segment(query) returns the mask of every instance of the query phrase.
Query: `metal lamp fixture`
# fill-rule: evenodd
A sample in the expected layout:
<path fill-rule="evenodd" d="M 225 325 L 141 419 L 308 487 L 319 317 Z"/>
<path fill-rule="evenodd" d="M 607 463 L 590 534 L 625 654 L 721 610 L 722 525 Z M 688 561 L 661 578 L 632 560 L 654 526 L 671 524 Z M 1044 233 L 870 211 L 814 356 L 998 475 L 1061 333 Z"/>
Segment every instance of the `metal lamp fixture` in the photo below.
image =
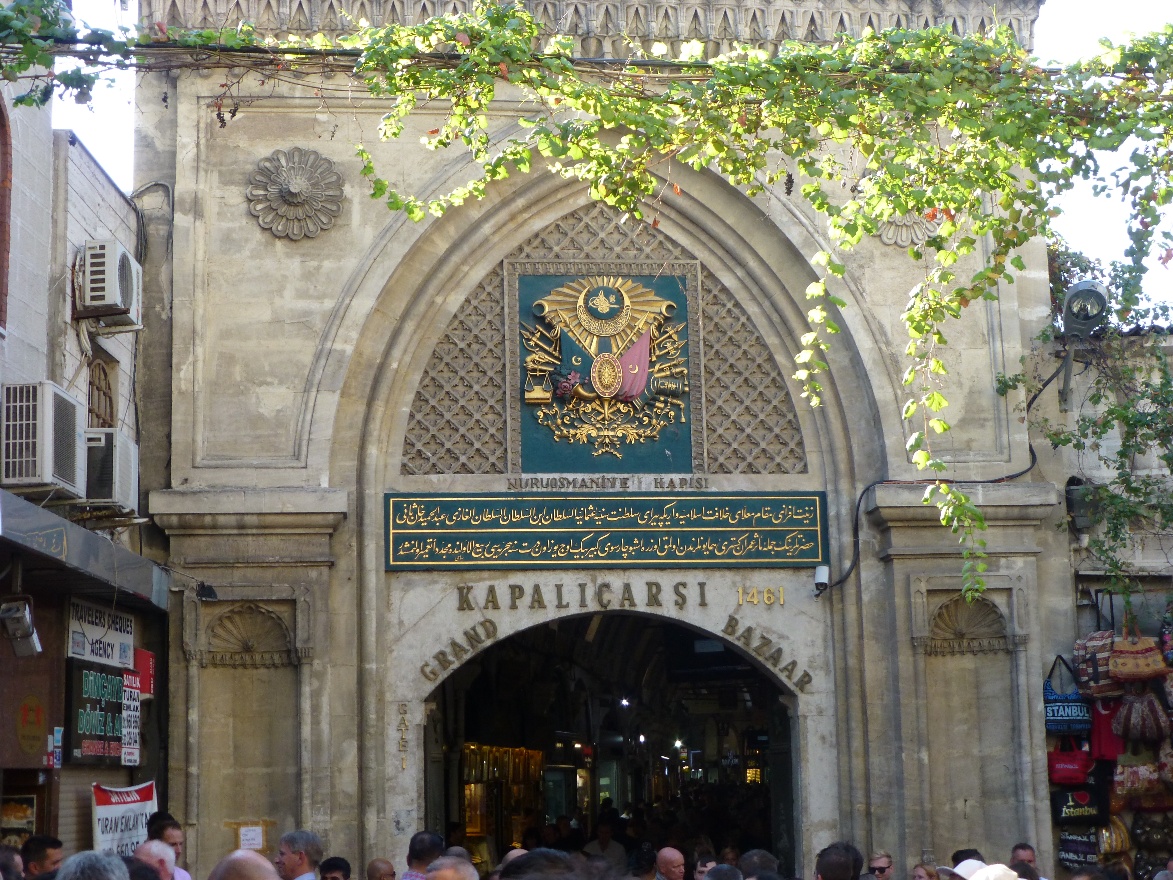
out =
<path fill-rule="evenodd" d="M 31 597 L 26 595 L 7 596 L 0 606 L 0 624 L 7 639 L 11 642 L 15 654 L 19 657 L 29 657 L 41 654 L 42 648 L 33 622 Z"/>
<path fill-rule="evenodd" d="M 1071 376 L 1074 352 L 1072 340 L 1089 338 L 1106 320 L 1108 315 L 1108 294 L 1105 285 L 1093 280 L 1084 280 L 1073 285 L 1064 297 L 1063 316 L 1063 333 L 1069 340 L 1063 367 L 1063 378 L 1059 393 L 1060 410 L 1066 412 L 1069 405 Z"/>

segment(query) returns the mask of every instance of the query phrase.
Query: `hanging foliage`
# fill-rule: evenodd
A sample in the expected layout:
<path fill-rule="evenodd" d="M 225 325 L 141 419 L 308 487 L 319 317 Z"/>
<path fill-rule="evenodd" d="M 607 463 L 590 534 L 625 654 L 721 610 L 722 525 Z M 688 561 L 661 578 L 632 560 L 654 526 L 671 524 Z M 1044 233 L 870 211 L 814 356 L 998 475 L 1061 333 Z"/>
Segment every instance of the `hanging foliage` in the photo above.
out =
<path fill-rule="evenodd" d="M 1173 243 L 1162 212 L 1173 197 L 1169 122 L 1173 55 L 1173 27 L 1104 51 L 1097 59 L 1060 69 L 1041 68 L 1005 29 L 963 37 L 939 29 L 839 35 L 829 44 L 789 42 L 774 56 L 750 48 L 704 62 L 700 43 L 686 44 L 681 58 L 669 59 L 662 44 L 623 62 L 572 59 L 569 39 L 543 39 L 533 18 L 519 5 L 478 4 L 471 13 L 441 16 L 414 26 L 363 27 L 334 44 L 324 38 L 263 44 L 246 25 L 231 31 L 147 32 L 132 38 L 97 32 L 79 35 L 53 2 L 33 0 L 6 7 L 0 17 L 5 79 L 32 78 L 26 102 L 45 102 L 56 87 L 85 100 L 103 67 L 241 67 L 275 76 L 294 68 L 345 70 L 388 105 L 380 136 L 397 138 L 420 107 L 444 109 L 443 121 L 424 138 L 429 148 L 466 150 L 477 172 L 448 192 L 426 198 L 393 188 L 362 144 L 358 151 L 374 197 L 418 220 L 482 196 L 493 181 L 534 169 L 540 156 L 551 171 L 587 184 L 592 196 L 655 224 L 655 205 L 681 193 L 679 167 L 715 172 L 750 194 L 792 188 L 825 219 L 830 247 L 814 260 L 824 275 L 807 289 L 809 328 L 795 372 L 812 404 L 820 402 L 820 371 L 844 301 L 833 292 L 845 269 L 841 255 L 886 222 L 911 216 L 931 223 L 929 239 L 907 251 L 924 272 L 902 315 L 907 331 L 904 418 L 913 424 L 907 452 L 918 467 L 940 473 L 946 465 L 931 454 L 931 435 L 948 430 L 939 379 L 947 373 L 947 328 L 977 300 L 994 299 L 1024 266 L 1018 250 L 1048 229 L 1054 197 L 1084 178 L 1127 204 L 1130 246 L 1115 271 L 1115 311 L 1142 325 L 1156 316 L 1140 295 L 1146 257 L 1173 258 Z M 925 493 L 966 546 L 966 588 L 981 589 L 982 513 L 952 482 L 938 478 Z M 502 96 L 521 102 L 521 134 L 489 108 Z M 52 80 L 37 72 L 61 54 L 78 57 L 84 67 Z M 1131 153 L 1120 169 L 1102 167 L 1101 156 L 1125 146 Z"/>

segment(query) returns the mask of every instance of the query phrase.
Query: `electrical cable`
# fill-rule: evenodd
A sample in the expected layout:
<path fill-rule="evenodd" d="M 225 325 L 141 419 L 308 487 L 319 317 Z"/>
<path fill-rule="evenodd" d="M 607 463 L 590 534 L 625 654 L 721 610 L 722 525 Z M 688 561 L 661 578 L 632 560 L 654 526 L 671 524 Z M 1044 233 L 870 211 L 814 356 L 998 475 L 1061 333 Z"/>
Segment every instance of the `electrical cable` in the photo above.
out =
<path fill-rule="evenodd" d="M 825 585 L 816 586 L 815 595 L 819 599 L 826 592 L 845 583 L 857 567 L 860 557 L 860 517 L 862 502 L 868 492 L 880 485 L 929 485 L 935 483 L 953 483 L 958 481 L 950 479 L 926 480 L 885 480 L 881 479 L 868 484 L 860 493 L 857 498 L 852 524 L 852 556 L 849 566 L 839 578 Z M 971 484 L 981 485 L 1005 483 L 1029 473 L 1037 464 L 1037 455 L 1032 442 L 1028 438 L 1029 463 L 1026 467 L 1013 473 L 994 478 L 962 481 Z M 1063 363 L 1042 383 L 1037 391 L 1027 400 L 1026 409 L 1027 414 L 1043 391 L 1050 385 L 1063 369 Z"/>

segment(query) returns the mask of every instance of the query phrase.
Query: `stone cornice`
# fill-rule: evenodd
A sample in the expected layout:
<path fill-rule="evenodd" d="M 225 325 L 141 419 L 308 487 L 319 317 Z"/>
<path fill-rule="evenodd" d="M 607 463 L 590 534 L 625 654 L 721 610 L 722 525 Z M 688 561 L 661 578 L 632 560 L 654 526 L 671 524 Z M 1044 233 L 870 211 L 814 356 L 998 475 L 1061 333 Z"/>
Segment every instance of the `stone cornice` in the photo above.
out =
<path fill-rule="evenodd" d="M 699 40 L 705 44 L 708 58 L 728 51 L 736 44 L 746 44 L 772 51 L 787 40 L 827 41 L 844 32 L 856 37 L 869 25 L 872 29 L 943 27 L 962 35 L 980 31 L 996 23 L 1010 26 L 1028 50 L 1033 44 L 1033 29 L 1043 0 L 915 0 L 717 0 L 675 3 L 622 0 L 524 0 L 546 32 L 571 35 L 578 57 L 629 57 L 633 42 L 649 48 L 653 42 L 664 42 L 675 52 L 684 41 Z M 183 28 L 235 27 L 241 20 L 251 21 L 261 34 L 271 35 L 344 32 L 361 19 L 377 25 L 396 23 L 412 24 L 437 13 L 463 12 L 472 6 L 470 0 L 408 2 L 404 0 L 143 0 L 141 21 L 152 29 L 156 22 Z"/>
<path fill-rule="evenodd" d="M 1052 513 L 1062 499 L 1060 491 L 1051 483 L 962 483 L 957 485 L 981 509 L 989 525 L 1003 527 L 1023 525 L 1037 526 Z M 940 512 L 935 505 L 923 503 L 925 484 L 882 484 L 870 489 L 863 505 L 873 523 L 883 527 L 940 527 Z"/>

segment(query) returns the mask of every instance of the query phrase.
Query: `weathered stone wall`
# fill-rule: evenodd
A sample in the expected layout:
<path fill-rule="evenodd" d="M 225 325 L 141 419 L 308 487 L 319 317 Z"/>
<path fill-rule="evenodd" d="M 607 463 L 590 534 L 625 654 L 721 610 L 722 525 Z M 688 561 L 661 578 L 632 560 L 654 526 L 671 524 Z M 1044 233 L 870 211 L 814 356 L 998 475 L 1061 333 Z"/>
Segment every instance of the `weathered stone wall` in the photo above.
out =
<path fill-rule="evenodd" d="M 151 513 L 169 536 L 170 564 L 215 587 L 216 599 L 200 598 L 194 582 L 177 603 L 172 652 L 172 717 L 172 810 L 189 825 L 192 865 L 205 872 L 233 842 L 224 822 L 263 820 L 323 831 L 332 852 L 403 859 L 407 838 L 424 822 L 424 742 L 429 696 L 460 656 L 564 614 L 596 612 L 601 584 L 631 585 L 637 612 L 680 621 L 723 638 L 776 678 L 794 722 L 800 870 L 809 873 L 816 849 L 841 836 L 909 858 L 946 854 L 964 842 L 999 851 L 1025 835 L 1049 858 L 1040 701 L 1043 661 L 1061 639 L 1042 625 L 1043 609 L 1070 612 L 1070 569 L 1051 558 L 1058 495 L 1049 481 L 978 487 L 992 524 L 988 614 L 954 623 L 945 645 L 932 629 L 959 586 L 959 547 L 921 500 L 923 486 L 881 486 L 865 496 L 858 565 L 844 586 L 816 601 L 808 571 L 562 571 L 387 574 L 383 562 L 384 491 L 515 492 L 523 475 L 510 451 L 518 415 L 509 349 L 517 332 L 506 307 L 509 262 L 637 265 L 656 260 L 694 267 L 702 323 L 714 348 L 738 348 L 738 358 L 697 353 L 693 407 L 703 448 L 664 476 L 696 476 L 714 491 L 827 490 L 834 577 L 850 565 L 856 501 L 873 481 L 919 479 L 903 447 L 900 313 L 920 275 L 901 248 L 873 239 L 851 253 L 837 294 L 847 300 L 820 409 L 803 406 L 789 366 L 800 346 L 813 256 L 826 245 L 819 220 L 779 190 L 753 201 L 713 176 L 673 169 L 683 193 L 658 203 L 656 235 L 620 226 L 577 186 L 540 171 L 492 186 L 487 199 L 415 225 L 367 198 L 351 145 L 363 140 L 395 185 L 427 194 L 451 185 L 469 172 L 460 158 L 426 151 L 417 141 L 436 121 L 425 109 L 394 144 L 372 143 L 382 108 L 370 99 L 322 98 L 347 83 L 243 83 L 239 113 L 221 125 L 209 107 L 218 81 L 188 74 L 147 79 L 138 100 L 161 124 L 140 136 L 145 168 L 175 186 L 174 257 L 149 269 L 165 285 L 169 273 L 172 341 L 169 415 L 152 414 L 153 430 L 172 433 L 170 468 L 152 469 Z M 994 390 L 995 373 L 1014 367 L 1047 295 L 1043 253 L 1032 247 L 1026 274 L 948 334 L 956 368 L 948 383 L 954 429 L 943 442 L 953 478 L 994 480 L 1029 464 L 1025 429 Z M 341 177 L 342 195 L 329 227 L 295 240 L 274 234 L 251 213 L 247 187 L 258 164 L 294 147 L 316 151 Z M 292 654 L 261 650 L 271 661 L 213 658 L 213 623 L 224 612 L 251 602 L 257 620 L 282 621 Z M 947 699 L 976 728 L 989 773 L 954 776 L 968 747 L 932 714 Z M 261 687 L 273 689 L 283 722 L 257 729 L 271 758 L 235 746 L 236 729 L 256 716 L 252 702 Z M 274 772 L 265 797 L 229 799 L 211 769 L 247 771 L 257 759 Z M 648 583 L 706 585 L 706 605 L 649 605 Z M 783 587 L 783 607 L 736 613 L 736 586 Z M 733 366 L 746 358 L 763 366 L 769 402 L 746 393 Z M 525 602 L 500 612 L 487 601 L 488 586 L 523 585 Z M 557 609 L 558 585 L 583 584 L 588 608 Z M 984 825 L 956 827 L 973 800 L 989 801 Z M 768 406 L 771 418 L 730 429 L 734 409 L 755 416 Z M 320 165 L 322 198 L 335 202 L 332 173 Z M 655 474 L 629 478 L 635 492 L 655 488 Z M 760 446 L 771 454 L 751 465 L 736 454 Z M 505 101 L 497 112 L 504 128 L 515 109 Z M 979 689 L 968 704 L 958 696 L 970 682 Z M 239 668 L 239 690 L 220 696 Z"/>

